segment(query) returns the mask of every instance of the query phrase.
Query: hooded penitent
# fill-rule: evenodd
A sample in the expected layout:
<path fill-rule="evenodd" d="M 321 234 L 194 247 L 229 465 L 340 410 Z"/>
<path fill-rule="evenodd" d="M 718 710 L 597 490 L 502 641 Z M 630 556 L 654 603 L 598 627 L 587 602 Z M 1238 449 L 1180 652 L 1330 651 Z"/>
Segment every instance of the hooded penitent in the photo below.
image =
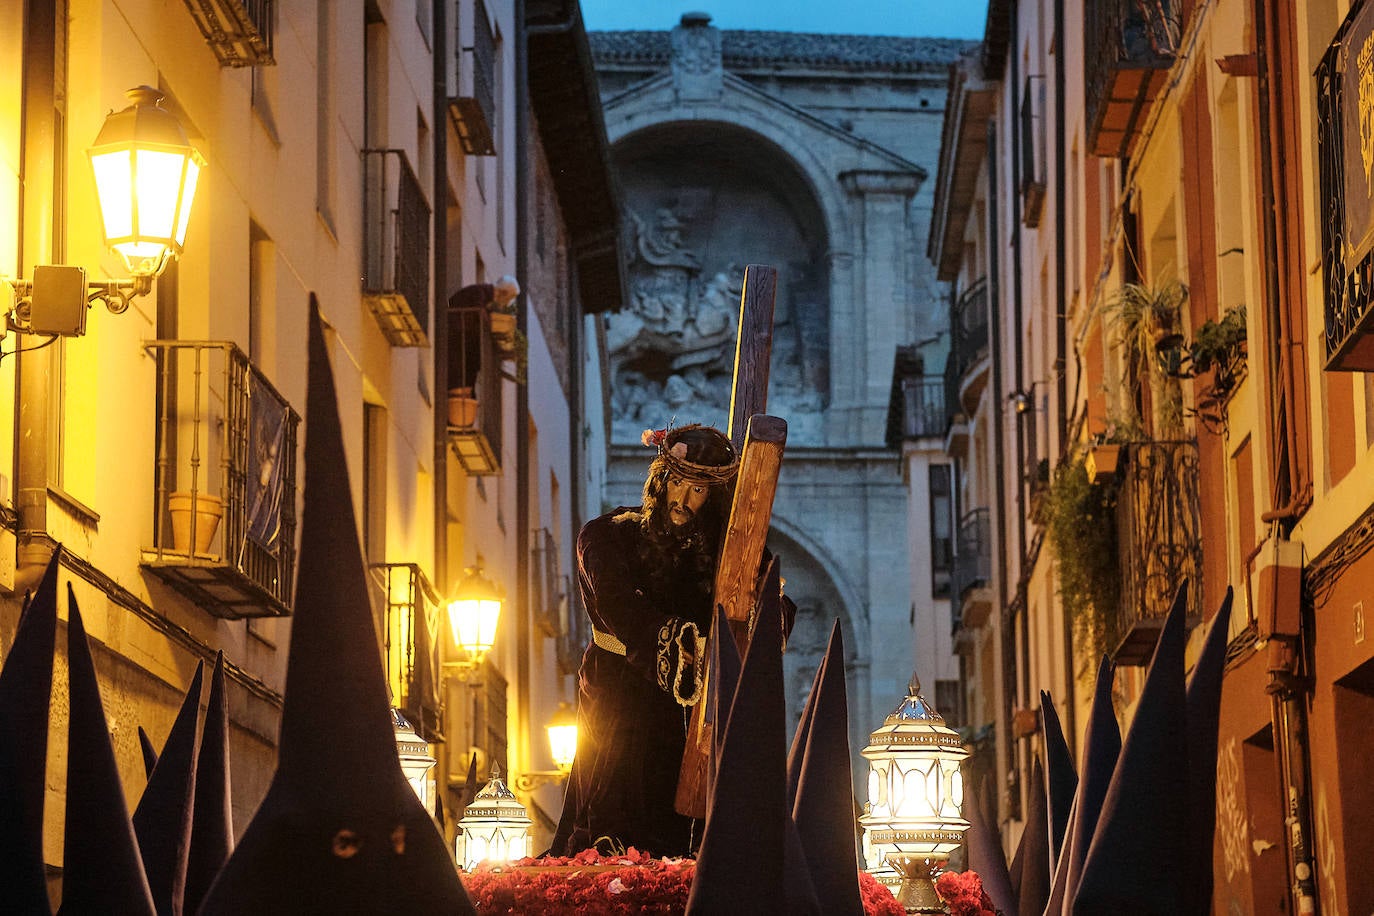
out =
<path fill-rule="evenodd" d="M 474 912 L 440 834 L 401 772 L 391 722 L 385 679 L 368 599 L 368 584 L 354 514 L 335 391 L 320 315 L 312 296 L 309 325 L 309 379 L 306 416 L 305 485 L 300 558 L 276 773 L 268 793 L 202 905 L 201 914 L 342 913 L 380 912 L 449 914 Z"/>
<path fill-rule="evenodd" d="M 778 593 L 775 568 L 764 588 L 753 635 L 742 664 L 737 690 L 726 722 L 714 787 L 708 802 L 708 813 L 687 908 L 688 914 L 718 914 L 736 912 L 743 900 L 754 914 L 787 913 L 784 861 L 789 815 L 786 804 L 786 744 L 782 662 L 782 615 L 778 602 L 767 597 Z"/>
<path fill-rule="evenodd" d="M 1053 700 L 1048 692 L 1042 690 L 1040 694 L 1046 767 L 1047 810 L 1048 818 L 1050 866 L 1053 871 L 1061 853 L 1070 812 L 1078 782 L 1078 777 Z"/>
<path fill-rule="evenodd" d="M 1183 857 L 1185 914 L 1206 914 L 1211 912 L 1214 876 L 1212 867 L 1216 809 L 1217 749 L 1222 686 L 1233 596 L 1230 588 L 1213 619 L 1186 690 L 1189 791 L 1188 818 L 1186 848 L 1190 851 Z"/>
<path fill-rule="evenodd" d="M 219 652 L 212 675 L 208 703 L 196 765 L 194 807 L 184 897 L 186 914 L 195 913 L 233 848 L 233 836 L 228 747 L 228 716 L 223 653 Z"/>
<path fill-rule="evenodd" d="M 1014 892 L 1018 901 L 1017 912 L 1024 914 L 1042 913 L 1049 897 L 1050 886 L 1048 817 L 1044 770 L 1040 757 L 1036 756 L 1028 789 L 1029 807 L 1024 828 L 1010 868 Z"/>
<path fill-rule="evenodd" d="M 191 827 L 200 696 L 202 691 L 203 662 L 198 662 L 191 683 L 146 786 L 134 811 L 132 818 L 146 875 L 160 916 L 176 916 L 182 912 Z"/>
<path fill-rule="evenodd" d="M 57 571 L 61 547 L 56 548 L 35 596 L 23 608 L 13 643 L 0 671 L 0 886 L 7 903 L 15 912 L 49 914 L 42 837 L 47 742 L 56 622 Z"/>
<path fill-rule="evenodd" d="M 95 670 L 79 608 L 69 586 L 68 660 L 69 670 L 69 723 L 62 898 L 59 916 L 118 913 L 122 916 L 151 916 L 156 912 L 126 804 L 101 700 Z"/>
<path fill-rule="evenodd" d="M 807 705 L 812 715 L 803 717 L 787 769 L 798 774 L 791 810 L 812 875 L 812 880 L 822 911 L 829 916 L 861 916 L 864 907 L 859 889 L 851 763 L 848 736 L 848 723 L 843 640 L 839 620 L 834 621 L 826 654 L 820 666 Z"/>
<path fill-rule="evenodd" d="M 995 801 L 989 798 L 987 789 L 988 781 L 982 781 L 966 795 L 962 812 L 971 825 L 965 834 L 967 869 L 980 875 L 983 888 L 997 909 L 1007 916 L 1017 913 L 1016 899 L 1013 893 L 1007 862 L 996 825 Z"/>
<path fill-rule="evenodd" d="M 1160 850 L 1179 848 L 1188 826 L 1188 752 L 1185 713 L 1184 657 L 1187 586 L 1181 586 L 1163 626 L 1129 730 L 1126 735 L 1084 862 L 1081 879 L 1070 903 L 1074 913 L 1173 914 L 1180 912 L 1183 896 L 1181 868 L 1160 868 Z"/>

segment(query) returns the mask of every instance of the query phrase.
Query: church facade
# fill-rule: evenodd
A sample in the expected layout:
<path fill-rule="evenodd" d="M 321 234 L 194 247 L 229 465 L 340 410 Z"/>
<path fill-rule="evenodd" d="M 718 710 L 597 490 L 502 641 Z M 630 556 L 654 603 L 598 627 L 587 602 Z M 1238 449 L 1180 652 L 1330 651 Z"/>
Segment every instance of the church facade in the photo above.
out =
<path fill-rule="evenodd" d="M 927 179 L 936 169 L 949 65 L 967 46 L 959 41 L 718 30 L 706 14 L 686 14 L 673 30 L 590 33 L 608 134 L 626 208 L 623 243 L 630 276 L 630 302 L 606 320 L 612 444 L 606 498 L 608 506 L 636 504 L 651 454 L 639 444 L 641 430 L 697 421 L 726 428 L 744 266 L 761 263 L 778 269 L 768 412 L 787 419 L 790 434 L 769 537 L 800 615 L 786 658 L 789 713 L 798 717 L 834 618 L 841 620 L 850 676 L 851 744 L 855 753 L 904 693 L 914 666 L 938 706 L 937 685 L 958 685 L 949 638 L 948 598 L 937 598 L 930 537 L 908 535 L 908 500 L 925 495 L 925 462 L 942 460 L 936 439 L 900 450 L 888 431 L 897 350 L 941 372 L 948 346 L 946 293 L 925 255 L 932 199 Z"/>

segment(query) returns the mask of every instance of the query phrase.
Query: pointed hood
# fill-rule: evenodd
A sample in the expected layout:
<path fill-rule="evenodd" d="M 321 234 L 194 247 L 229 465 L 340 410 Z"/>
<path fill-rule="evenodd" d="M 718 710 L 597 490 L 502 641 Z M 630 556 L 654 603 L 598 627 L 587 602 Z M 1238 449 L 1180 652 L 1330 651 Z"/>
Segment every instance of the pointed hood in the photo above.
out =
<path fill-rule="evenodd" d="M 1185 901 L 1184 914 L 1206 914 L 1211 912 L 1214 876 L 1213 867 L 1213 847 L 1215 828 L 1218 730 L 1222 686 L 1233 594 L 1229 587 L 1222 603 L 1212 621 L 1186 690 L 1189 791 L 1187 838 L 1187 853 L 1183 859 Z"/>
<path fill-rule="evenodd" d="M 42 835 L 46 772 L 46 756 L 57 612 L 57 575 L 61 547 L 56 548 L 31 602 L 26 599 L 11 648 L 0 669 L 0 887 L 6 888 L 7 903 L 18 912 L 49 914 Z"/>
<path fill-rule="evenodd" d="M 233 848 L 233 836 L 228 742 L 229 732 L 223 651 L 217 657 L 211 680 L 208 703 L 199 751 L 196 762 L 193 816 L 184 896 L 186 914 L 195 913 Z"/>
<path fill-rule="evenodd" d="M 1029 808 L 1021 837 L 1010 868 L 1014 892 L 1018 901 L 1016 912 L 1024 914 L 1042 913 L 1049 898 L 1051 878 L 1049 863 L 1049 846 L 1047 796 L 1044 771 L 1040 757 L 1036 756 L 1027 793 Z"/>
<path fill-rule="evenodd" d="M 203 662 L 198 662 L 189 688 L 153 771 L 132 816 L 146 875 L 160 916 L 175 916 L 183 911 L 187 859 L 190 841 L 192 809 L 195 791 L 195 760 L 198 746 L 197 731 L 203 675 Z"/>
<path fill-rule="evenodd" d="M 1064 903 L 1072 900 L 1081 876 L 1082 867 L 1121 748 L 1121 736 L 1112 701 L 1114 667 L 1105 654 L 1100 662 L 1082 750 L 1080 779 L 1061 856 L 1055 874 L 1055 881 L 1047 913 L 1057 916 L 1061 912 L 1069 912 Z"/>
<path fill-rule="evenodd" d="M 202 905 L 201 914 L 253 912 L 256 916 L 295 910 L 305 898 L 320 912 L 473 913 L 441 835 L 405 779 L 400 768 L 351 493 L 335 389 L 318 307 L 312 294 L 310 307 L 305 478 L 300 554 L 276 774 L 264 800 Z"/>
<path fill-rule="evenodd" d="M 822 870 L 811 868 L 795 822 L 789 814 L 785 821 L 784 878 L 786 897 L 786 913 L 790 916 L 827 916 L 832 912 L 823 907 L 818 897 L 814 879 L 823 879 Z M 857 872 L 854 877 L 857 883 Z"/>
<path fill-rule="evenodd" d="M 714 788 L 721 749 L 725 733 L 725 726 L 734 697 L 739 678 L 741 663 L 737 644 L 730 628 L 722 605 L 717 604 L 712 632 L 710 666 L 710 684 L 706 701 L 712 705 L 712 720 L 715 724 L 711 731 L 712 749 L 708 762 L 707 798 L 708 803 Z"/>
<path fill-rule="evenodd" d="M 794 804 L 804 756 L 806 742 L 815 714 L 815 709 L 819 694 L 819 687 L 825 676 L 825 668 L 830 656 L 828 650 L 815 673 L 811 687 L 801 713 L 788 755 L 787 766 L 787 788 L 789 809 Z"/>
<path fill-rule="evenodd" d="M 787 810 L 786 805 L 786 745 L 782 658 L 782 621 L 776 560 L 770 565 L 759 603 L 757 621 L 741 669 L 738 685 L 725 728 L 715 786 L 708 803 L 708 812 L 687 908 L 689 915 L 735 912 L 743 900 L 760 913 L 785 913 L 786 901 L 784 884 Z"/>
<path fill-rule="evenodd" d="M 965 835 L 967 870 L 975 872 L 980 876 L 983 887 L 997 909 L 1008 915 L 1017 913 L 1017 899 L 1013 893 L 1011 880 L 995 817 L 990 813 L 996 809 L 990 805 L 987 790 L 989 780 L 985 780 L 966 797 L 962 813 L 971 824 Z"/>
<path fill-rule="evenodd" d="M 804 735 L 799 728 L 791 756 L 801 758 L 797 767 L 799 774 L 791 809 L 807 861 L 815 864 L 812 878 L 822 909 L 826 914 L 862 916 L 863 904 L 859 888 L 853 791 L 843 639 L 839 619 L 834 622 L 826 654 L 822 661 L 807 704 L 812 711 L 809 722 L 804 714 L 801 725 L 810 727 Z"/>
<path fill-rule="evenodd" d="M 1078 775 L 1051 695 L 1043 689 L 1040 693 L 1042 720 L 1042 734 L 1044 741 L 1046 765 L 1050 866 L 1052 872 L 1060 855 L 1065 836 L 1069 814 L 1078 782 Z"/>
<path fill-rule="evenodd" d="M 68 638 L 69 692 L 69 728 L 67 762 L 67 787 L 64 843 L 63 901 L 58 914 L 118 913 L 133 916 L 151 916 L 156 912 L 120 781 L 86 633 L 74 595 L 68 585 L 69 607 Z"/>
<path fill-rule="evenodd" d="M 1181 911 L 1183 870 L 1158 868 L 1159 851 L 1184 844 L 1188 823 L 1187 763 L 1188 755 L 1185 719 L 1184 655 L 1187 585 L 1180 587 L 1160 635 L 1131 724 L 1127 733 L 1083 865 L 1082 876 L 1071 903 L 1076 913 L 1129 912 L 1173 914 Z"/>
<path fill-rule="evenodd" d="M 142 726 L 138 726 L 138 734 L 144 767 L 145 778 L 150 777 L 157 763 L 158 755 L 150 737 Z"/>

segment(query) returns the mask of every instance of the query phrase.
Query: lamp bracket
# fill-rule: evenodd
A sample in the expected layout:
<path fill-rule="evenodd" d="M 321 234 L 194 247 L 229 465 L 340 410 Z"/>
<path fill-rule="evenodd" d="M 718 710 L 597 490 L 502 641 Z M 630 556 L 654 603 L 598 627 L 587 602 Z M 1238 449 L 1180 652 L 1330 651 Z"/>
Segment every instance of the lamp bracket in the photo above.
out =
<path fill-rule="evenodd" d="M 536 771 L 517 774 L 510 782 L 511 787 L 516 791 L 527 794 L 532 792 L 545 785 L 561 783 L 567 779 L 568 773 L 561 771 Z"/>
<path fill-rule="evenodd" d="M 89 307 L 97 301 L 103 302 L 110 313 L 118 315 L 126 312 L 134 298 L 147 295 L 152 291 L 153 279 L 152 275 L 140 275 L 129 278 L 88 282 L 83 268 L 45 265 L 35 269 L 44 272 L 43 287 L 39 294 L 42 314 L 48 319 L 58 319 L 55 325 L 49 327 L 45 319 L 42 327 L 34 327 L 35 280 L 9 280 L 13 293 L 8 325 L 19 332 L 47 334 L 57 336 L 81 336 L 84 332 L 84 318 L 79 318 L 81 304 Z"/>

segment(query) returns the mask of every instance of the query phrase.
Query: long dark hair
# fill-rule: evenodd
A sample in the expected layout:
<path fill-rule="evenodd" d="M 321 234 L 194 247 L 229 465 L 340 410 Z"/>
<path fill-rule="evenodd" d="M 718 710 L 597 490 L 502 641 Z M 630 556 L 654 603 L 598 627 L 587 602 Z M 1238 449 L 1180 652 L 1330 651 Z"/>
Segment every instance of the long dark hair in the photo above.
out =
<path fill-rule="evenodd" d="M 668 515 L 667 482 L 672 473 L 669 460 L 660 454 L 651 464 L 644 484 L 639 523 L 644 534 L 640 557 L 649 567 L 651 576 L 677 579 L 682 572 L 696 573 L 691 578 L 706 592 L 711 592 L 720 539 L 729 515 L 735 487 L 734 479 L 709 486 L 706 502 L 691 521 L 680 527 L 673 524 Z M 715 428 L 692 425 L 668 431 L 665 449 L 681 443 L 687 447 L 686 460 L 697 465 L 726 466 L 734 461 L 734 451 L 728 439 Z"/>

